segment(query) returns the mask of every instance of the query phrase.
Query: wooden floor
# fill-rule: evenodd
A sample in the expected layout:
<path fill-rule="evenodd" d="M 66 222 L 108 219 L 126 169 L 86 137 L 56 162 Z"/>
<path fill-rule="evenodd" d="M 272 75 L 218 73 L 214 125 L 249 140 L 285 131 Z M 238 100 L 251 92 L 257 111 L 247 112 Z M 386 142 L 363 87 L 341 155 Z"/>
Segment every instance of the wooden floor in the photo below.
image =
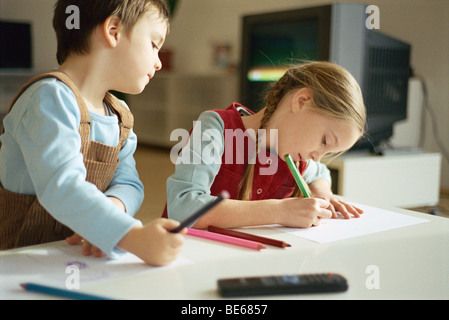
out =
<path fill-rule="evenodd" d="M 431 213 L 433 212 L 440 216 L 449 218 L 449 193 L 443 191 L 440 195 L 439 204 L 435 207 L 428 207 L 414 208 L 410 209 L 413 210 L 426 213 Z"/>
<path fill-rule="evenodd" d="M 145 188 L 145 198 L 141 208 L 136 216 L 139 219 L 145 224 L 150 221 L 161 216 L 166 202 L 166 180 L 174 171 L 174 166 L 170 160 L 170 151 L 166 149 L 161 149 L 151 148 L 144 146 L 139 146 L 135 154 L 137 169 Z M 449 217 L 449 194 L 442 193 L 437 209 L 438 215 L 445 217 Z M 423 207 L 421 208 L 412 208 L 412 210 L 428 213 L 435 208 Z"/>
<path fill-rule="evenodd" d="M 145 195 L 144 201 L 136 216 L 144 224 L 154 219 L 158 218 L 162 215 L 166 201 L 166 180 L 174 171 L 175 167 L 170 160 L 169 150 L 151 148 L 143 146 L 139 146 L 135 154 L 136 166 L 141 180 L 144 185 Z"/>

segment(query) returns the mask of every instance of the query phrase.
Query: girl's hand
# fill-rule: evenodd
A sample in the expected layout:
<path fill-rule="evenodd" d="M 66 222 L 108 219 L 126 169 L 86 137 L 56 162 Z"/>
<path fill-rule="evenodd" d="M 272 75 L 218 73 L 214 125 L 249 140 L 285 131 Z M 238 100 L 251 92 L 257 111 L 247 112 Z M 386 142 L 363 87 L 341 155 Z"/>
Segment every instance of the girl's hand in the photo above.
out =
<path fill-rule="evenodd" d="M 337 212 L 341 213 L 345 219 L 350 219 L 351 215 L 355 218 L 359 218 L 362 213 L 363 215 L 363 210 L 357 207 L 345 202 L 340 199 L 334 196 L 329 199 L 329 203 L 330 203 L 328 208 L 332 213 L 332 218 L 338 218 L 338 216 Z"/>
<path fill-rule="evenodd" d="M 319 225 L 321 219 L 332 218 L 332 213 L 329 201 L 318 198 L 289 198 L 280 200 L 281 206 L 276 210 L 279 212 L 278 223 L 285 226 L 292 227 L 306 228 Z"/>
<path fill-rule="evenodd" d="M 315 197 L 324 199 L 328 201 L 330 205 L 326 208 L 332 212 L 332 218 L 338 218 L 338 211 L 342 214 L 345 219 L 350 219 L 351 215 L 356 218 L 360 217 L 363 212 L 363 210 L 345 202 L 334 195 L 331 190 L 330 184 L 324 179 L 319 179 L 309 185 L 312 191 L 312 196 Z"/>

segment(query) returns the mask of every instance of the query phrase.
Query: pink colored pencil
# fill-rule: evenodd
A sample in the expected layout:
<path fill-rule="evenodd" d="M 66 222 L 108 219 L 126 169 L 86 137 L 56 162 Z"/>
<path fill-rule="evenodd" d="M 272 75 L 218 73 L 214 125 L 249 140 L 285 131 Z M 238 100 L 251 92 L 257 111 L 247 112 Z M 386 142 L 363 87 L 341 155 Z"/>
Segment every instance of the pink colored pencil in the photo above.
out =
<path fill-rule="evenodd" d="M 224 235 L 216 233 L 200 230 L 197 229 L 187 228 L 187 235 L 189 235 L 220 242 L 248 248 L 256 250 L 264 249 L 267 247 L 258 242 L 252 241 Z"/>
<path fill-rule="evenodd" d="M 214 226 L 208 226 L 208 231 L 221 234 L 235 237 L 252 241 L 259 242 L 265 244 L 271 245 L 284 248 L 286 247 L 290 247 L 291 245 L 282 241 L 277 240 L 269 238 L 259 236 L 255 235 L 227 229 L 221 228 Z"/>

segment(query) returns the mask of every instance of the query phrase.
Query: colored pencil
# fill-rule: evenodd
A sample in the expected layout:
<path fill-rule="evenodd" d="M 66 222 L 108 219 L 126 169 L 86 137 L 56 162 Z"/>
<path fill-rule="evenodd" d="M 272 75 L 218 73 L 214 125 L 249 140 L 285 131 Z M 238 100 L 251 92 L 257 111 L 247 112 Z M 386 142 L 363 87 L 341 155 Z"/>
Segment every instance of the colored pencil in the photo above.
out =
<path fill-rule="evenodd" d="M 305 182 L 298 169 L 294 163 L 290 155 L 288 153 L 284 158 L 301 192 L 305 198 L 311 198 L 311 194 L 306 182 Z"/>
<path fill-rule="evenodd" d="M 189 217 L 186 220 L 182 221 L 180 225 L 176 228 L 170 231 L 170 232 L 174 233 L 178 233 L 179 232 L 186 227 L 187 227 L 209 211 L 223 200 L 229 198 L 229 193 L 226 191 L 222 191 L 217 197 L 215 200 L 207 204 Z"/>
<path fill-rule="evenodd" d="M 76 300 L 112 300 L 112 299 L 100 296 L 83 293 L 74 290 L 62 289 L 43 285 L 32 283 L 23 283 L 19 285 L 27 291 L 28 291 L 50 295 L 65 298 Z"/>
<path fill-rule="evenodd" d="M 266 247 L 260 243 L 248 240 L 238 238 L 219 234 L 202 230 L 188 228 L 187 235 L 189 235 L 202 238 L 230 244 L 238 246 L 244 247 L 255 250 L 265 249 Z"/>
<path fill-rule="evenodd" d="M 253 241 L 263 243 L 265 244 L 283 248 L 288 247 L 292 246 L 291 245 L 283 241 L 255 235 L 238 231 L 226 229 L 214 226 L 209 226 L 208 231 L 225 235 Z"/>

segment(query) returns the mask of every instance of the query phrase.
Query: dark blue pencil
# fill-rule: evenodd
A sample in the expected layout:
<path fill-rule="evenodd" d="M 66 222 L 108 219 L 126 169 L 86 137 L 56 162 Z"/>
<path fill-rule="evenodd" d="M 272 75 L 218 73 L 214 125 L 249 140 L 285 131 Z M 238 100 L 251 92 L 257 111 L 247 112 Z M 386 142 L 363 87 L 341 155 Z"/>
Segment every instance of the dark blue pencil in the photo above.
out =
<path fill-rule="evenodd" d="M 112 300 L 112 299 L 100 296 L 82 293 L 72 290 L 63 289 L 46 286 L 33 283 L 23 283 L 19 285 L 28 291 L 39 293 L 56 296 L 76 300 Z"/>
<path fill-rule="evenodd" d="M 219 204 L 222 200 L 227 199 L 230 197 L 229 193 L 226 191 L 222 191 L 217 197 L 215 200 L 207 204 L 196 212 L 183 221 L 181 223 L 178 227 L 170 231 L 170 232 L 174 233 L 178 233 L 179 232 L 186 227 L 187 227 L 196 220 L 198 219 L 209 211 L 214 207 Z"/>

